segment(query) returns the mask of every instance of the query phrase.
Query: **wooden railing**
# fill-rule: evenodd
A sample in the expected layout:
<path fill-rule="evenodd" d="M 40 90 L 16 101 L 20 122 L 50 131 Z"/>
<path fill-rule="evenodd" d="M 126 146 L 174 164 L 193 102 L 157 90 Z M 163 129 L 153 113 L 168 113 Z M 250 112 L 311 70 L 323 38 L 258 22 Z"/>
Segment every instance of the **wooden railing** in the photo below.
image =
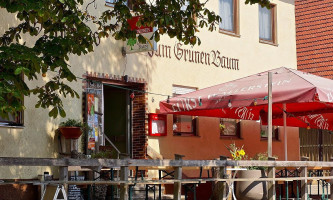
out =
<path fill-rule="evenodd" d="M 129 198 L 128 187 L 132 184 L 174 184 L 174 199 L 181 199 L 181 185 L 187 183 L 194 183 L 211 181 L 215 183 L 214 192 L 214 199 L 223 199 L 225 183 L 232 181 L 266 181 L 268 184 L 268 199 L 272 200 L 276 199 L 275 188 L 276 181 L 291 181 L 296 180 L 301 182 L 301 199 L 308 199 L 307 185 L 309 180 L 325 179 L 330 181 L 330 193 L 333 194 L 333 166 L 333 162 L 303 161 L 277 161 L 273 160 L 265 161 L 258 161 L 250 160 L 239 161 L 227 160 L 225 156 L 215 160 L 183 160 L 181 155 L 176 155 L 175 160 L 143 160 L 123 158 L 121 159 L 96 159 L 46 158 L 27 158 L 5 157 L 0 157 L 0 166 L 52 166 L 59 167 L 60 174 L 58 181 L 40 181 L 39 184 L 73 184 L 77 185 L 90 184 L 95 184 L 120 185 L 120 199 L 124 200 Z M 120 172 L 120 179 L 112 181 L 68 181 L 68 171 L 75 170 L 79 168 L 91 168 L 100 169 L 104 167 L 107 168 L 119 168 Z M 252 178 L 250 179 L 238 178 L 231 180 L 231 177 L 225 177 L 227 167 L 250 167 L 252 166 L 260 166 L 267 167 L 267 178 Z M 155 180 L 151 179 L 137 180 L 129 179 L 129 170 L 160 170 L 167 169 L 175 171 L 174 179 L 162 180 Z M 182 170 L 189 170 L 215 169 L 214 177 L 206 178 L 183 179 L 182 174 Z M 276 169 L 292 168 L 297 169 L 301 172 L 299 177 L 276 177 Z M 308 170 L 329 170 L 330 175 L 325 177 L 308 177 Z M 23 184 L 32 183 L 32 181 L 19 181 L 15 182 L 4 182 L 0 184 L 10 184 L 19 183 Z M 329 198 L 333 200 L 333 195 Z"/>

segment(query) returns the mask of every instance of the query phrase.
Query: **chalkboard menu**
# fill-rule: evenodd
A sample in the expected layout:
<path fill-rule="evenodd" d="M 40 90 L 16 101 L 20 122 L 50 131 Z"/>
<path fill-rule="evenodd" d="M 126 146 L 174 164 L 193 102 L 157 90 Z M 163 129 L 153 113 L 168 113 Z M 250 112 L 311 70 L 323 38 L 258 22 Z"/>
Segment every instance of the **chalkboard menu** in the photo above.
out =
<path fill-rule="evenodd" d="M 84 200 L 84 197 L 83 197 L 81 188 L 79 188 L 75 185 L 69 185 L 68 188 L 68 200 Z M 70 179 L 72 181 L 84 181 L 84 176 L 71 176 Z"/>

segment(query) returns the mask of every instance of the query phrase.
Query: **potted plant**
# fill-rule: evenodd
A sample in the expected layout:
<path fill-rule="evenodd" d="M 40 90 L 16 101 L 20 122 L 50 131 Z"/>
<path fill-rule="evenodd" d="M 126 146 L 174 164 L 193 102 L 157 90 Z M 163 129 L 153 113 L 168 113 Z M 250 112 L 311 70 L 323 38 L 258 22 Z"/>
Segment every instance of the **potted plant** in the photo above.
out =
<path fill-rule="evenodd" d="M 236 191 L 236 195 L 237 199 L 247 199 L 256 200 L 267 199 L 267 185 L 265 181 L 244 181 L 240 182 L 237 182 Z M 267 178 L 266 172 L 266 168 L 264 167 L 252 166 L 253 167 L 248 167 L 248 170 L 243 171 L 239 171 L 238 176 L 238 177 L 243 178 L 250 178 L 248 179 L 257 178 Z M 268 158 L 267 153 L 258 153 L 250 160 L 268 160 Z"/>
<path fill-rule="evenodd" d="M 59 129 L 63 136 L 67 139 L 77 139 L 79 138 L 86 127 L 86 125 L 79 120 L 71 119 L 66 120 L 68 121 L 62 122 L 60 123 L 59 128 Z"/>
<path fill-rule="evenodd" d="M 240 200 L 246 200 L 244 199 L 251 200 L 256 200 L 267 199 L 267 186 L 265 181 L 241 181 L 236 183 L 236 198 Z M 241 170 L 237 171 L 237 177 L 240 178 L 246 178 L 250 179 L 257 178 L 266 178 L 267 176 L 266 177 L 265 167 L 248 167 L 247 170 Z M 231 157 L 235 160 L 240 160 L 247 159 L 247 155 L 245 155 L 245 150 L 244 152 L 243 146 L 239 148 L 233 143 L 234 144 L 230 144 L 227 148 L 231 154 Z M 258 153 L 250 160 L 268 160 L 268 158 L 267 153 Z"/>

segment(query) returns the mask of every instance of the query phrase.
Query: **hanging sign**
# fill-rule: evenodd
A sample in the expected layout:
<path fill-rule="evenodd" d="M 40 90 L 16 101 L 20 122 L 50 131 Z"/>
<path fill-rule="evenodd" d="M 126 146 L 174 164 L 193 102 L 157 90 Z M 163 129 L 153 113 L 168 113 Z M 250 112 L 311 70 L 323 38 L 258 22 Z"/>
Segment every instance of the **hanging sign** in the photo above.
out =
<path fill-rule="evenodd" d="M 127 20 L 130 26 L 131 30 L 136 30 L 137 34 L 136 33 L 136 38 L 131 38 L 125 41 L 125 50 L 127 54 L 132 53 L 154 51 L 157 49 L 157 45 L 153 38 L 152 37 L 154 32 L 154 28 L 152 27 L 145 26 L 137 27 L 137 23 L 140 17 L 141 16 L 135 16 L 128 20 Z M 146 39 L 146 43 L 143 44 L 138 41 L 138 36 L 141 35 Z"/>

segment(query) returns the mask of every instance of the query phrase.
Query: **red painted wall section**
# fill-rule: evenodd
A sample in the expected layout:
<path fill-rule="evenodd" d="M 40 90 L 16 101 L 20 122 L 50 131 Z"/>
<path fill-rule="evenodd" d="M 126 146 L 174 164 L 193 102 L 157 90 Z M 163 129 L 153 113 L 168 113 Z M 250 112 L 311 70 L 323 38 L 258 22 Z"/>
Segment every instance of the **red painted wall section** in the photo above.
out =
<path fill-rule="evenodd" d="M 222 155 L 230 157 L 230 152 L 224 147 L 234 142 L 240 147 L 244 144 L 244 149 L 249 158 L 253 157 L 257 153 L 267 151 L 267 140 L 262 140 L 260 136 L 260 124 L 255 121 L 241 121 L 241 138 L 220 138 L 219 122 L 219 118 L 199 117 L 197 127 L 199 136 L 173 136 L 172 127 L 172 115 L 168 115 L 168 134 L 164 137 L 158 137 L 160 152 L 166 159 L 174 159 L 174 154 L 180 154 L 185 155 L 185 160 L 196 159 L 214 159 Z M 288 160 L 300 160 L 299 147 L 299 135 L 298 128 L 289 127 L 287 128 L 288 138 Z M 284 140 L 283 127 L 280 127 L 279 140 L 273 141 L 273 155 L 277 155 L 279 160 L 284 160 Z M 153 139 L 157 137 L 149 137 Z"/>

